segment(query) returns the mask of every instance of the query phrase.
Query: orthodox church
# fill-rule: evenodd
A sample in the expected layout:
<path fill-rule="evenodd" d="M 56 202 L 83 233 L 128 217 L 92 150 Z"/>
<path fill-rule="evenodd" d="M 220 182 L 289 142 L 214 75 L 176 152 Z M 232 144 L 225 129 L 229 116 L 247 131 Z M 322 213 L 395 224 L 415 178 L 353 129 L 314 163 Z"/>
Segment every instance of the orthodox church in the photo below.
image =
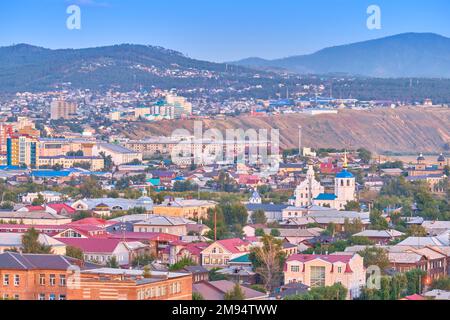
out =
<path fill-rule="evenodd" d="M 348 202 L 355 201 L 356 180 L 353 174 L 347 170 L 348 168 L 348 164 L 346 154 L 343 166 L 343 170 L 336 175 L 335 182 L 334 194 L 324 193 L 324 187 L 315 178 L 315 174 L 313 166 L 309 165 L 306 178 L 300 185 L 298 185 L 295 191 L 294 198 L 291 204 L 297 207 L 301 207 L 313 205 L 328 207 L 339 210 L 343 210 Z"/>

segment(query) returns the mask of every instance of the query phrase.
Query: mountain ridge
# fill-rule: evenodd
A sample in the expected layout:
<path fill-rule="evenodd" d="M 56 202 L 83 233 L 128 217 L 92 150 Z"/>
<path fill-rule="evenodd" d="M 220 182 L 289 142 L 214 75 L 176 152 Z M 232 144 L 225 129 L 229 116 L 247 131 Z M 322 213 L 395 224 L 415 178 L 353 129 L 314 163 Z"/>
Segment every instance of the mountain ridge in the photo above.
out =
<path fill-rule="evenodd" d="M 450 38 L 434 33 L 419 33 L 409 32 L 375 39 L 324 48 L 311 54 L 290 56 L 288 57 L 270 60 L 257 57 L 246 58 L 232 63 L 240 66 L 272 68 L 282 68 L 288 71 L 303 74 L 313 74 L 344 73 L 363 76 L 392 78 L 409 77 L 424 77 L 429 78 L 450 77 Z"/>

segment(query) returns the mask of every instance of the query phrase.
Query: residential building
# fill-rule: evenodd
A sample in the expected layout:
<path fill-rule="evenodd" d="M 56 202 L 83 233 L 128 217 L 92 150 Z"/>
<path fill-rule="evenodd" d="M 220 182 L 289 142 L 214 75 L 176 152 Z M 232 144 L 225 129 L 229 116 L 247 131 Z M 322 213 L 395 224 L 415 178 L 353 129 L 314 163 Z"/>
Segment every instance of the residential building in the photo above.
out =
<path fill-rule="evenodd" d="M 192 300 L 192 275 L 188 273 L 151 271 L 151 275 L 145 276 L 143 270 L 132 270 L 120 269 L 103 268 L 82 271 L 80 275 L 79 285 L 77 287 L 73 286 L 67 290 L 67 299 L 70 300 Z"/>
<path fill-rule="evenodd" d="M 215 209 L 216 203 L 212 201 L 201 200 L 191 199 L 173 198 L 165 201 L 161 204 L 157 205 L 154 205 L 153 210 L 154 214 L 159 215 L 165 216 L 180 217 L 188 219 L 199 220 L 208 218 L 208 209 Z"/>
<path fill-rule="evenodd" d="M 200 294 L 206 300 L 224 300 L 224 297 L 227 292 L 232 291 L 236 284 L 234 282 L 226 280 L 220 280 L 218 281 L 206 281 L 193 284 L 193 292 Z M 241 285 L 241 288 L 245 296 L 244 300 L 268 300 L 268 294 L 257 291 Z"/>
<path fill-rule="evenodd" d="M 77 105 L 74 103 L 72 103 L 60 100 L 56 100 L 51 102 L 50 111 L 50 116 L 51 120 L 66 119 L 71 119 L 75 117 L 77 112 Z"/>
<path fill-rule="evenodd" d="M 7 138 L 7 166 L 26 166 L 30 168 L 34 168 L 38 167 L 39 163 L 38 142 L 36 138 L 30 136 L 14 134 Z"/>
<path fill-rule="evenodd" d="M 248 254 L 252 245 L 250 242 L 245 241 L 238 238 L 229 239 L 221 240 L 216 241 L 210 245 L 201 252 L 202 266 L 207 268 L 224 267 L 228 265 L 229 261 L 242 255 Z"/>
<path fill-rule="evenodd" d="M 93 153 L 94 156 L 100 156 L 103 154 L 106 156 L 111 156 L 112 161 L 115 165 L 119 165 L 131 163 L 135 160 L 142 161 L 143 157 L 142 158 L 142 153 L 133 151 L 129 149 L 115 144 L 105 143 L 99 143 L 94 146 Z"/>
<path fill-rule="evenodd" d="M 82 262 L 72 258 L 58 255 L 21 254 L 17 253 L 7 252 L 0 255 L 0 297 L 4 299 L 29 300 L 67 300 L 67 286 L 70 274 L 70 269 L 76 270 L 83 266 Z"/>
<path fill-rule="evenodd" d="M 312 288 L 324 286 L 330 286 L 334 284 L 339 283 L 348 289 L 348 298 L 351 299 L 359 297 L 362 287 L 365 286 L 366 275 L 362 257 L 357 254 L 345 254 L 335 253 L 337 254 L 325 255 L 293 254 L 286 261 L 284 268 L 284 280 L 285 284 L 294 283 L 301 283 Z"/>
<path fill-rule="evenodd" d="M 72 168 L 76 165 L 87 165 L 90 170 L 94 171 L 98 171 L 104 169 L 104 158 L 97 156 L 70 156 L 60 155 L 58 156 L 41 156 L 39 159 L 39 166 L 42 167 L 46 166 L 47 167 L 52 167 L 58 165 L 62 166 L 64 168 Z"/>

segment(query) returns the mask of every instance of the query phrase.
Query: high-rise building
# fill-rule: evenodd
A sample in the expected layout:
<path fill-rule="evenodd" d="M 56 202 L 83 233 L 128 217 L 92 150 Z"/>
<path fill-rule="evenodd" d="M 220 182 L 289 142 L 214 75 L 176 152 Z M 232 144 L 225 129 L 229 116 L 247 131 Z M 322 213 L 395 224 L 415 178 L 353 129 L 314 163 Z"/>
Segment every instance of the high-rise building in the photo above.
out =
<path fill-rule="evenodd" d="M 13 132 L 13 126 L 8 124 L 0 123 L 0 153 L 4 154 L 5 152 L 6 154 L 7 149 L 6 144 L 7 146 L 7 139 Z"/>
<path fill-rule="evenodd" d="M 34 168 L 38 166 L 39 155 L 38 152 L 38 141 L 36 138 L 26 135 L 20 135 L 16 134 L 11 136 L 7 138 L 7 166 L 16 166 L 25 165 L 28 167 Z"/>
<path fill-rule="evenodd" d="M 70 119 L 74 117 L 76 115 L 77 111 L 77 105 L 74 103 L 72 103 L 60 100 L 56 100 L 51 103 L 50 111 L 51 115 L 51 120 L 66 119 Z"/>

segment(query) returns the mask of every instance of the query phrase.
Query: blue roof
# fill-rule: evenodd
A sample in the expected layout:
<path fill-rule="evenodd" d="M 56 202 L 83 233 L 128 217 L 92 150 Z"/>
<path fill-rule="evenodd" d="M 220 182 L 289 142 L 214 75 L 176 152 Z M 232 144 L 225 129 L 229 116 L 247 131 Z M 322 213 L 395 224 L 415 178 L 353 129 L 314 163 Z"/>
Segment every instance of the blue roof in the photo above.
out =
<path fill-rule="evenodd" d="M 354 178 L 354 175 L 350 172 L 347 171 L 347 169 L 345 169 L 343 170 L 336 175 L 336 178 Z"/>
<path fill-rule="evenodd" d="M 20 167 L 20 166 L 0 166 L 0 170 L 16 170 L 25 169 Z"/>
<path fill-rule="evenodd" d="M 32 171 L 31 175 L 35 177 L 67 177 L 73 172 L 69 171 L 53 171 L 49 170 L 47 171 L 41 170 L 43 171 Z"/>
<path fill-rule="evenodd" d="M 322 193 L 318 195 L 315 199 L 316 200 L 334 200 L 338 197 L 334 194 Z"/>

